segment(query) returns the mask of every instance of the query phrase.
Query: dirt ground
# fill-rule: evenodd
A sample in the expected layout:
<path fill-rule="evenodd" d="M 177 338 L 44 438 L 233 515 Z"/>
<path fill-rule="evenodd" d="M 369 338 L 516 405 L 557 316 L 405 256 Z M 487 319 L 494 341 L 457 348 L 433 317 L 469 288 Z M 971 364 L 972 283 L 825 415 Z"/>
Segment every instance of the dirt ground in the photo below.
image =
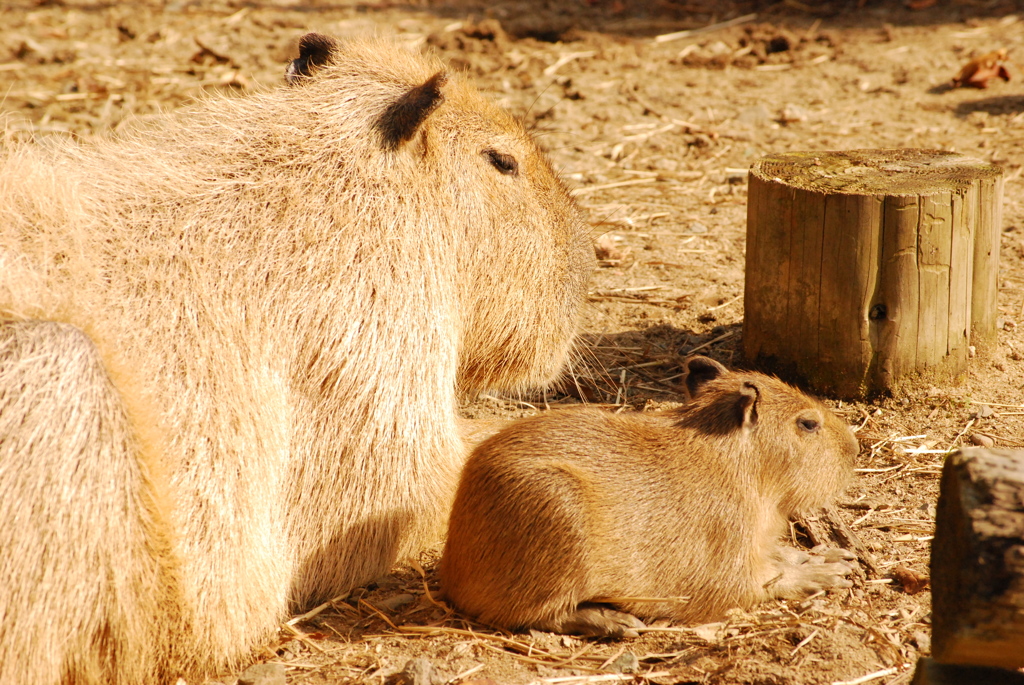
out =
<path fill-rule="evenodd" d="M 995 0 L 880 2 L 753 2 L 586 0 L 376 3 L 189 1 L 118 3 L 7 0 L 0 8 L 0 110 L 7 139 L 58 134 L 90 138 L 185 105 L 209 91 L 234 95 L 278 85 L 299 35 L 313 29 L 341 37 L 384 30 L 441 55 L 532 126 L 590 216 L 602 250 L 583 324 L 589 351 L 574 371 L 587 400 L 637 410 L 659 410 L 681 400 L 675 385 L 681 356 L 695 350 L 741 367 L 747 167 L 762 155 L 781 151 L 913 147 L 953 150 L 998 163 L 1005 171 L 997 346 L 972 362 L 968 378 L 959 386 L 921 387 L 904 397 L 830 404 L 860 430 L 859 472 L 838 510 L 876 559 L 880 573 L 859 575 L 855 588 L 802 602 L 775 602 L 707 626 L 667 626 L 631 641 L 601 642 L 545 634 L 503 635 L 465 621 L 434 602 L 436 548 L 411 565 L 282 628 L 280 640 L 256 658 L 286 664 L 289 683 L 405 682 L 399 672 L 412 657 L 431 661 L 434 683 L 618 682 L 803 684 L 848 682 L 907 683 L 917 657 L 930 651 L 930 593 L 913 582 L 926 575 L 940 469 L 945 453 L 971 441 L 1024 448 L 1024 94 L 1024 66 L 1024 3 Z M 1001 48 L 1009 50 L 1010 81 L 993 80 L 985 91 L 946 86 L 968 58 Z M 553 391 L 533 398 L 484 396 L 464 407 L 471 417 L 513 417 L 580 399 Z M 660 43 L 655 36 L 750 15 L 745 22 Z"/>

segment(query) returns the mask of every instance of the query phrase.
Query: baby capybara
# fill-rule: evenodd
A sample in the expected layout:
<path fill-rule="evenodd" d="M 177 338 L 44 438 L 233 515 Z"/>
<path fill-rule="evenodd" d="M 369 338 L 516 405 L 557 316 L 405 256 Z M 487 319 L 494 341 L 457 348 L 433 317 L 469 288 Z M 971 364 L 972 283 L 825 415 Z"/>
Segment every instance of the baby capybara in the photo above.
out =
<path fill-rule="evenodd" d="M 713 620 L 732 607 L 747 607 L 770 597 L 799 597 L 829 587 L 848 587 L 849 553 L 836 549 L 812 556 L 779 543 L 790 516 L 826 504 L 850 479 L 858 446 L 850 429 L 820 402 L 775 379 L 761 374 L 732 372 L 710 359 L 694 356 L 686 361 L 686 385 L 693 398 L 681 408 L 663 413 L 614 413 L 590 408 L 556 411 L 519 421 L 479 445 L 466 463 L 450 517 L 448 538 L 440 568 L 442 591 L 460 610 L 488 624 L 511 629 L 535 629 L 600 636 L 634 635 L 645 619 L 668 617 L 685 623 Z"/>

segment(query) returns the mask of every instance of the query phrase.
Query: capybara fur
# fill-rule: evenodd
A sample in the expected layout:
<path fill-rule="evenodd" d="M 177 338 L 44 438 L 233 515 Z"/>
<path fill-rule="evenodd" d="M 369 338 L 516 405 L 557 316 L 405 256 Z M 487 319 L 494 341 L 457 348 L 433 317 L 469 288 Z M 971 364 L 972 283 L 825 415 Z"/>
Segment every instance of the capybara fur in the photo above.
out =
<path fill-rule="evenodd" d="M 554 411 L 517 422 L 480 444 L 467 461 L 454 502 L 440 573 L 443 593 L 463 612 L 493 626 L 616 637 L 635 634 L 643 619 L 668 618 L 687 623 L 714 620 L 730 608 L 751 606 L 770 597 L 800 597 L 828 587 L 849 586 L 849 552 L 831 549 L 812 556 L 779 543 L 791 515 L 821 506 L 840 491 L 851 475 L 858 447 L 850 428 L 818 401 L 773 378 L 761 374 L 732 372 L 704 356 L 687 359 L 685 383 L 693 399 L 678 409 L 661 413 L 612 413 L 593 408 Z"/>
<path fill-rule="evenodd" d="M 524 127 L 439 63 L 381 38 L 345 43 L 307 34 L 281 88 L 242 98 L 216 98 L 127 136 L 88 144 L 9 146 L 0 163 L 0 684 L 152 683 L 237 667 L 293 612 L 384 574 L 397 559 L 441 539 L 466 448 L 458 433 L 459 396 L 485 388 L 522 389 L 550 382 L 567 360 L 594 252 L 583 216 Z"/>

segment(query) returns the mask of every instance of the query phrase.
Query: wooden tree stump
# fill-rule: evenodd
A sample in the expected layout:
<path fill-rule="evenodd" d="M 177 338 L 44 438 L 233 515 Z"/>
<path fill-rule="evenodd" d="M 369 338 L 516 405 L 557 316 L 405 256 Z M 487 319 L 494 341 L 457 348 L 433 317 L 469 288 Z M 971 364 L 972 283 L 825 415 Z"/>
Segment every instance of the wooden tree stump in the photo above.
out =
<path fill-rule="evenodd" d="M 936 515 L 936 529 L 931 551 L 933 656 L 937 662 L 1018 669 L 1024 666 L 1024 451 L 971 448 L 961 450 L 948 457 L 943 469 Z"/>
<path fill-rule="evenodd" d="M 922 373 L 939 376 L 933 382 L 954 380 L 965 372 L 969 346 L 995 338 L 998 244 L 1001 219 L 1002 173 L 999 167 L 953 153 L 923 150 L 863 150 L 846 152 L 790 153 L 766 156 L 754 164 L 749 174 L 744 336 L 747 360 L 825 393 L 851 398 L 895 389 Z"/>
<path fill-rule="evenodd" d="M 1012 670 L 993 667 L 959 665 L 938 663 L 932 658 L 923 657 L 919 659 L 911 685 L 1024 685 L 1024 674 Z"/>

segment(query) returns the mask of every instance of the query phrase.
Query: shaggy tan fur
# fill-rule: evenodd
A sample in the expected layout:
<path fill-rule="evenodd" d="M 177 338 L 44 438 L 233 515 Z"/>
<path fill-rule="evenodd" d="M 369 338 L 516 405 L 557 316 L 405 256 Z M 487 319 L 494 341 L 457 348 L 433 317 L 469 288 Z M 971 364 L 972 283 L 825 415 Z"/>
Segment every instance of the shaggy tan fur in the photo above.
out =
<path fill-rule="evenodd" d="M 851 474 L 858 446 L 849 428 L 822 404 L 775 379 L 760 374 L 730 372 L 714 361 L 696 356 L 688 361 L 687 385 L 696 396 L 682 408 L 661 414 L 615 414 L 595 409 L 552 412 L 514 424 L 478 446 L 466 464 L 451 515 L 448 539 L 440 567 L 443 592 L 463 611 L 487 623 L 513 629 L 531 628 L 607 636 L 635 635 L 641 618 L 669 617 L 686 622 L 713 620 L 732 607 L 751 605 L 769 597 L 799 597 L 826 587 L 847 586 L 847 552 L 833 549 L 812 557 L 778 543 L 790 515 L 822 505 L 841 490 Z M 686 601 L 627 601 L 627 598 L 690 598 Z"/>
<path fill-rule="evenodd" d="M 465 452 L 456 424 L 458 395 L 486 387 L 517 389 L 546 383 L 560 370 L 568 352 L 593 255 L 582 216 L 523 127 L 437 63 L 380 39 L 340 45 L 319 36 L 303 42 L 303 55 L 289 71 L 290 87 L 241 99 L 217 99 L 154 130 L 86 147 L 22 147 L 0 159 L 0 591 L 0 683 L 146 683 L 238 665 L 287 613 L 372 579 L 401 558 L 440 538 Z"/>

